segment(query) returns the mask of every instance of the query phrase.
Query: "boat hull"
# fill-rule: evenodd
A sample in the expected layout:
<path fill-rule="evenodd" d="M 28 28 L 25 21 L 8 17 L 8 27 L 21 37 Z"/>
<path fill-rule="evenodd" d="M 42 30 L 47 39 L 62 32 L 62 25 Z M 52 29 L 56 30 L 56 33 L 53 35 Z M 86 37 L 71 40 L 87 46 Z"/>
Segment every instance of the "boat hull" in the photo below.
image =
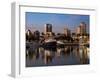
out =
<path fill-rule="evenodd" d="M 57 45 L 57 42 L 46 42 L 44 45 L 46 46 L 53 47 Z"/>

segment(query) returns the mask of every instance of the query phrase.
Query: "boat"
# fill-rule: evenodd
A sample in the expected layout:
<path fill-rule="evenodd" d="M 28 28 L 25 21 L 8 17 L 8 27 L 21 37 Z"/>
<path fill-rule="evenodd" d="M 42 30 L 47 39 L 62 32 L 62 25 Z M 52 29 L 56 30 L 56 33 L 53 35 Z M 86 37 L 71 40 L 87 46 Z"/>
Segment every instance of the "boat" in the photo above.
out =
<path fill-rule="evenodd" d="M 57 44 L 63 45 L 65 44 L 61 41 L 57 41 Z"/>
<path fill-rule="evenodd" d="M 57 47 L 64 47 L 64 42 L 60 41 L 57 41 Z"/>
<path fill-rule="evenodd" d="M 47 47 L 53 47 L 51 48 L 56 47 L 57 43 L 58 42 L 54 39 L 47 39 L 46 41 L 45 39 L 44 46 Z"/>

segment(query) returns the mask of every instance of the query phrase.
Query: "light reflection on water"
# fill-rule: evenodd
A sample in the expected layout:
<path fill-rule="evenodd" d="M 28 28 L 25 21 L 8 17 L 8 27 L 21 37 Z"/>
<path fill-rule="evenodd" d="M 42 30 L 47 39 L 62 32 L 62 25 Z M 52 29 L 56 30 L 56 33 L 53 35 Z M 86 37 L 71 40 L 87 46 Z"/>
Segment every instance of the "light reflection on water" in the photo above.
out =
<path fill-rule="evenodd" d="M 54 49 L 50 48 L 52 49 L 49 48 L 49 49 L 41 47 L 34 49 L 26 49 L 26 67 L 42 66 L 48 66 L 63 65 L 68 65 L 83 64 L 89 64 L 89 48 L 88 48 L 85 46 L 66 46 L 63 48 L 54 48 L 56 49 L 52 48 Z"/>

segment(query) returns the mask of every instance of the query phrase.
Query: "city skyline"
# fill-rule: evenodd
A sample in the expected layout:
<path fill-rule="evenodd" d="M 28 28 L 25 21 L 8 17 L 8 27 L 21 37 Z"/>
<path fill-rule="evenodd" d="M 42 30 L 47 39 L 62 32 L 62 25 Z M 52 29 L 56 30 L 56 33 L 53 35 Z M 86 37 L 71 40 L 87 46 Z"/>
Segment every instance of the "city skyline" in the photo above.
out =
<path fill-rule="evenodd" d="M 50 23 L 48 24 L 52 24 L 53 32 L 58 33 L 58 32 L 62 32 L 64 28 L 68 28 L 69 29 L 73 32 L 75 32 L 76 27 L 78 27 L 81 22 L 85 22 L 87 26 L 87 32 L 89 32 L 89 15 L 85 15 L 73 14 L 63 14 L 49 13 L 38 13 L 34 12 L 36 13 L 30 12 L 26 12 L 26 29 L 32 29 L 37 30 L 41 32 L 44 32 L 44 25 Z"/>

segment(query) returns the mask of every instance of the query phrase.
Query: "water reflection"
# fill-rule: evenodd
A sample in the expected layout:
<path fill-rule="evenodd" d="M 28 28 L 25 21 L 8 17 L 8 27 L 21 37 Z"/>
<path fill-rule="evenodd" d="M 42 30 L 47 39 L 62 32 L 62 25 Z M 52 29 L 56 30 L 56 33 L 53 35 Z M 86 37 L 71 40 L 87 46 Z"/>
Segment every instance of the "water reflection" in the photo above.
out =
<path fill-rule="evenodd" d="M 26 65 L 27 67 L 42 66 L 47 66 L 62 65 L 67 65 L 82 64 L 89 64 L 89 48 L 85 46 L 66 46 L 63 48 L 58 47 L 54 49 L 39 47 L 35 49 L 31 49 L 31 48 L 26 49 Z"/>

